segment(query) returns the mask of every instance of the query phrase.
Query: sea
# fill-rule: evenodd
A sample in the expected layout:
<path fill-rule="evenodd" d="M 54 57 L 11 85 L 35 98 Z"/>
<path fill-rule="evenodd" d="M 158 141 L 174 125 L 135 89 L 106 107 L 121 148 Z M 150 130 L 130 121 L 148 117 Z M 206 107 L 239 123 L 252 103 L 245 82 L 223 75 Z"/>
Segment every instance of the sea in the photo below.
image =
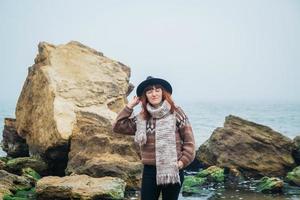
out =
<path fill-rule="evenodd" d="M 208 139 L 214 130 L 218 127 L 222 127 L 226 116 L 230 115 L 234 115 L 253 122 L 267 126 L 291 139 L 295 138 L 296 136 L 300 136 L 300 102 L 286 103 L 288 102 L 235 102 L 237 101 L 232 102 L 228 101 L 220 102 L 210 101 L 212 102 L 195 101 L 191 102 L 185 101 L 178 104 L 184 111 L 188 117 L 193 129 L 197 148 Z M 202 200 L 209 199 L 253 199 L 266 200 L 270 199 L 274 200 L 291 199 L 293 200 L 300 199 L 300 195 L 267 195 L 254 192 L 250 190 L 230 191 L 229 190 L 218 192 L 211 190 L 205 194 L 207 195 L 186 197 L 180 195 L 180 200 L 194 200 L 198 199 Z M 5 117 L 15 118 L 15 109 L 16 103 L 11 102 L 9 103 L 2 103 L 0 109 L 0 122 L 1 124 L 0 129 L 2 134 L 4 122 Z M 6 156 L 5 152 L 0 149 L 0 156 Z M 2 135 L 0 133 L 0 140 L 2 140 Z"/>

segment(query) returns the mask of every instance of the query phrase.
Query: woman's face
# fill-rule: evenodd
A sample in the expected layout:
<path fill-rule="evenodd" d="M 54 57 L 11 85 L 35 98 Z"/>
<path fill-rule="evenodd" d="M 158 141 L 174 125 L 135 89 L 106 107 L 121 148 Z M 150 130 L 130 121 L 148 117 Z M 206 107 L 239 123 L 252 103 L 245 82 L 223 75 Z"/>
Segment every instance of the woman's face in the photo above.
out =
<path fill-rule="evenodd" d="M 156 88 L 154 85 L 150 90 L 146 91 L 146 96 L 148 101 L 151 105 L 155 107 L 156 106 L 157 106 L 161 103 L 162 99 L 162 89 L 160 88 Z"/>

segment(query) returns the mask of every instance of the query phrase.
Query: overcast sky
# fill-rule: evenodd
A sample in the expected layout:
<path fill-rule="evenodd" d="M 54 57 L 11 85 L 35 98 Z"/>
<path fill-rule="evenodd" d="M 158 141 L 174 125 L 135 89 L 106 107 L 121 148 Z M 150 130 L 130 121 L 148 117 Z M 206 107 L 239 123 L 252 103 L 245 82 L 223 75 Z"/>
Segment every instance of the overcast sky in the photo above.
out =
<path fill-rule="evenodd" d="M 0 0 L 0 102 L 16 102 L 26 78 L 28 67 L 32 65 L 37 52 L 38 42 L 45 41 L 56 45 L 75 40 L 103 52 L 106 56 L 119 61 L 131 67 L 132 72 L 131 81 L 136 86 L 149 75 L 167 79 L 173 86 L 175 100 L 232 101 L 269 101 L 300 102 L 300 0 L 214 0 L 150 1 L 110 0 L 104 1 L 94 0 L 71 1 L 64 0 L 34 1 Z"/>

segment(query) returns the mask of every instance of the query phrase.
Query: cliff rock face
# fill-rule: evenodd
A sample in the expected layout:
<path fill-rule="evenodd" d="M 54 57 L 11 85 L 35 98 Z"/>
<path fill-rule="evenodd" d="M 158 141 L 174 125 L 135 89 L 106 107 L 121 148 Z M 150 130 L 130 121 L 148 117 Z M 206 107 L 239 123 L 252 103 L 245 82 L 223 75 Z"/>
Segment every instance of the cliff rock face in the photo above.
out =
<path fill-rule="evenodd" d="M 130 173 L 131 169 L 141 165 L 133 143 L 133 137 L 113 134 L 111 124 L 120 110 L 128 103 L 126 98 L 131 91 L 133 87 L 129 82 L 130 74 L 130 68 L 119 62 L 105 57 L 102 53 L 83 45 L 78 42 L 73 41 L 67 44 L 55 46 L 44 42 L 39 44 L 39 52 L 35 60 L 35 64 L 30 68 L 20 96 L 18 100 L 16 111 L 16 129 L 18 134 L 25 139 L 29 147 L 29 155 L 38 155 L 47 160 L 50 168 L 58 175 L 63 175 L 68 162 L 72 163 L 66 172 L 74 173 L 92 173 L 103 169 L 121 167 L 120 173 L 113 173 L 116 177 L 123 173 Z M 106 175 L 104 173 L 95 173 L 94 176 Z M 96 161 L 97 165 L 89 165 Z"/>
<path fill-rule="evenodd" d="M 295 162 L 292 156 L 293 149 L 292 140 L 266 126 L 251 122 L 229 114 L 225 120 L 224 127 L 215 129 L 210 138 L 201 146 L 197 152 L 197 159 L 207 165 L 215 165 L 223 167 L 236 168 L 246 175 L 249 176 L 284 176 L 289 170 L 295 166 Z"/>

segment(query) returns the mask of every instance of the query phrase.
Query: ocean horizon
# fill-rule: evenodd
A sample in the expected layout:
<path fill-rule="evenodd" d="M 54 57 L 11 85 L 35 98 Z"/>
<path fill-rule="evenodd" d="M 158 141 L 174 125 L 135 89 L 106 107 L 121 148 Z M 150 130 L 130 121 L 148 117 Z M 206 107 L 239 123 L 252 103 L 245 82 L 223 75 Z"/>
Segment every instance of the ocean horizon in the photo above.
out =
<path fill-rule="evenodd" d="M 232 102 L 228 101 L 220 102 L 198 101 L 190 102 L 187 101 L 183 102 L 178 102 L 178 105 L 184 110 L 188 117 L 192 126 L 195 138 L 197 148 L 206 141 L 217 127 L 222 127 L 226 116 L 230 115 L 234 115 L 253 122 L 267 126 L 289 138 L 292 139 L 300 135 L 300 103 L 295 102 L 291 103 L 275 102 Z M 1 132 L 0 140 L 2 140 L 2 136 L 4 125 L 4 118 L 15 118 L 15 111 L 16 103 L 11 102 L 9 103 L 2 103 L 0 109 L 0 118 L 1 124 L 0 128 Z M 0 156 L 4 156 L 7 154 L 0 149 Z"/>

